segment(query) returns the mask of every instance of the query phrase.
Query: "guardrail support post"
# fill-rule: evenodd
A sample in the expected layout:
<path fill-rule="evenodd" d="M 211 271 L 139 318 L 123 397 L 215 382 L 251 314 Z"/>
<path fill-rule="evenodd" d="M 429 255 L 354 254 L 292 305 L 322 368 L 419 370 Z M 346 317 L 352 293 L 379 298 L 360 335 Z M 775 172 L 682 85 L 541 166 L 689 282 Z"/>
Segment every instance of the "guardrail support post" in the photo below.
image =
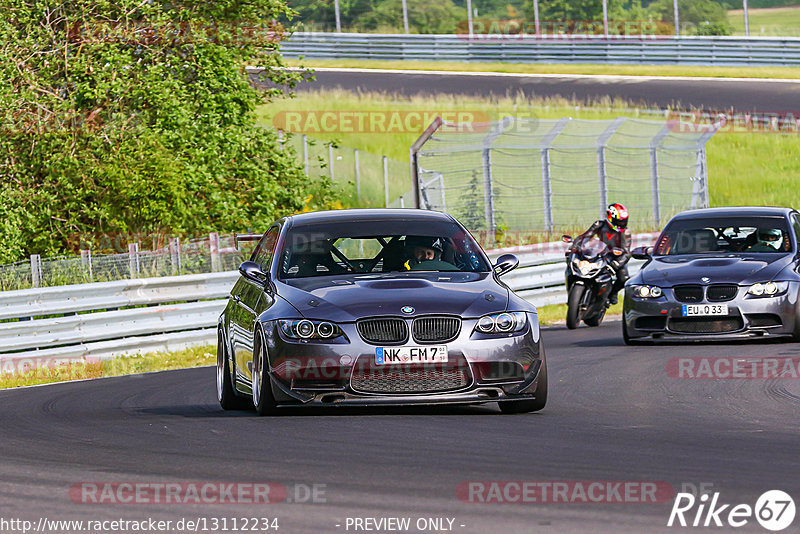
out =
<path fill-rule="evenodd" d="M 169 240 L 169 249 L 171 264 L 172 274 L 177 275 L 180 273 L 181 267 L 180 240 L 176 237 Z"/>
<path fill-rule="evenodd" d="M 34 254 L 30 256 L 32 287 L 37 288 L 42 286 L 42 279 L 41 258 L 39 254 Z"/>
<path fill-rule="evenodd" d="M 130 278 L 133 279 L 138 277 L 140 271 L 139 252 L 139 243 L 137 242 L 135 243 L 129 243 L 128 247 L 129 261 L 129 266 Z"/>
<path fill-rule="evenodd" d="M 216 231 L 209 234 L 209 245 L 211 260 L 211 272 L 221 272 L 221 261 L 219 249 L 219 235 Z"/>
<path fill-rule="evenodd" d="M 91 250 L 80 250 L 81 260 L 82 265 L 86 268 L 88 272 L 88 276 L 89 280 L 93 280 L 93 270 L 92 261 Z"/>

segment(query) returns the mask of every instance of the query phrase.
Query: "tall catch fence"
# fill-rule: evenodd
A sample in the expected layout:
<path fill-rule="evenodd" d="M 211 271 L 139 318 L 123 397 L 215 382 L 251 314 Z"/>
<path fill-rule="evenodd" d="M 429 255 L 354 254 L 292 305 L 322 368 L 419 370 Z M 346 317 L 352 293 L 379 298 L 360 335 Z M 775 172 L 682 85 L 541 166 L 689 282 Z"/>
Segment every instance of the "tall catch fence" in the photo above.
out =
<path fill-rule="evenodd" d="M 705 144 L 718 129 L 718 125 L 690 128 L 677 121 L 642 120 L 622 117 L 610 120 L 542 119 L 519 119 L 507 117 L 490 123 L 450 124 L 437 119 L 411 148 L 413 173 L 416 179 L 414 195 L 420 207 L 451 213 L 473 231 L 553 231 L 584 226 L 602 214 L 609 203 L 618 202 L 626 205 L 637 228 L 651 226 L 656 229 L 678 211 L 709 206 Z"/>

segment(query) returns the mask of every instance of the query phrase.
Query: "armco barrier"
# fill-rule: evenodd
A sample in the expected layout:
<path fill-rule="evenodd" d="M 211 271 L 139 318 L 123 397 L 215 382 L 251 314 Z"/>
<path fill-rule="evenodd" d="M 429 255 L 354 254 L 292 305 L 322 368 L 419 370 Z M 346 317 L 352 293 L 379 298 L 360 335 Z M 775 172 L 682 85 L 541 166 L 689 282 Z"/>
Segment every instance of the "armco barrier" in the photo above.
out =
<path fill-rule="evenodd" d="M 533 35 L 477 35 L 470 39 L 467 35 L 335 33 L 331 32 L 297 32 L 281 44 L 282 55 L 291 58 L 324 59 L 431 60 L 476 62 L 603 63 L 667 65 L 671 64 L 713 66 L 800 66 L 800 38 L 752 38 L 734 37 L 614 36 L 610 38 L 592 35 L 568 37 L 560 35 L 537 38 Z"/>
<path fill-rule="evenodd" d="M 238 276 L 238 271 L 228 272 L 118 281 L 11 291 L 0 293 L 0 319 L 7 321 L 0 323 L 0 372 L 18 369 L 27 361 L 41 362 L 51 360 L 107 359 L 122 354 L 177 350 L 194 345 L 215 343 L 217 320 L 226 303 L 226 299 Z M 503 277 L 503 281 L 525 298 L 539 306 L 566 302 L 564 286 L 564 243 L 554 242 L 489 251 L 493 261 L 503 253 L 514 253 L 520 260 L 520 267 Z M 634 245 L 649 244 L 655 239 L 655 234 L 638 234 Z M 631 261 L 630 268 L 632 274 L 640 267 L 641 262 Z"/>

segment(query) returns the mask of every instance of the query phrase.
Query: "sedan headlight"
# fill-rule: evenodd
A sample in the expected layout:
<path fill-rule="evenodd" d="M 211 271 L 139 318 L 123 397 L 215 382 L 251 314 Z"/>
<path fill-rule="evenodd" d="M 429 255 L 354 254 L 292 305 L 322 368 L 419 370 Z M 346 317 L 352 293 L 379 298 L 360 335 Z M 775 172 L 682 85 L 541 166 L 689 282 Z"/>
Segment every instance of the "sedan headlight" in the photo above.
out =
<path fill-rule="evenodd" d="M 788 289 L 788 282 L 775 282 L 772 281 L 764 283 L 755 283 L 748 289 L 747 294 L 758 297 L 771 297 L 785 293 Z"/>
<path fill-rule="evenodd" d="M 633 295 L 640 298 L 656 298 L 661 297 L 663 293 L 661 288 L 657 286 L 641 285 L 635 285 L 630 287 Z"/>
<path fill-rule="evenodd" d="M 309 339 L 324 340 L 337 338 L 343 334 L 340 328 L 333 323 L 325 321 L 314 321 L 306 319 L 292 319 L 288 320 L 278 320 L 280 330 L 286 337 L 294 339 Z"/>
<path fill-rule="evenodd" d="M 504 334 L 523 330 L 527 322 L 526 312 L 503 312 L 496 314 L 488 315 L 484 316 L 479 319 L 476 327 L 476 331 L 486 334 Z"/>

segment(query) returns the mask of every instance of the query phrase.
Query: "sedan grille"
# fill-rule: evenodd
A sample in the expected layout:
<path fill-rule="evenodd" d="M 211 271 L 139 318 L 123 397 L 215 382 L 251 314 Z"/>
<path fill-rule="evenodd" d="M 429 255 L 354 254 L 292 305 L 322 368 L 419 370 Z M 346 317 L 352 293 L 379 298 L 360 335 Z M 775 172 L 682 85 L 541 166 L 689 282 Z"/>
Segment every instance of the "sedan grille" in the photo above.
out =
<path fill-rule="evenodd" d="M 724 333 L 737 331 L 743 329 L 743 321 L 741 317 L 710 318 L 702 317 L 681 317 L 679 318 L 672 318 L 669 323 L 669 327 L 673 332 L 684 333 L 697 333 L 701 334 Z"/>
<path fill-rule="evenodd" d="M 444 342 L 449 341 L 457 337 L 461 326 L 461 319 L 453 317 L 421 317 L 414 320 L 412 324 L 412 330 L 414 339 L 419 342 Z"/>
<path fill-rule="evenodd" d="M 408 338 L 408 328 L 405 320 L 398 318 L 376 318 L 358 321 L 357 328 L 362 338 L 366 341 L 372 343 L 404 343 Z"/>
<path fill-rule="evenodd" d="M 366 393 L 401 394 L 439 393 L 463 389 L 470 385 L 472 380 L 470 368 L 465 362 L 461 365 L 431 366 L 375 366 L 365 367 L 357 365 L 354 369 L 351 379 L 351 386 L 354 391 Z"/>
<path fill-rule="evenodd" d="M 685 302 L 699 302 L 703 300 L 703 288 L 699 285 L 685 285 L 681 286 L 676 286 L 674 289 L 675 296 L 678 301 Z"/>
<path fill-rule="evenodd" d="M 713 302 L 729 301 L 736 297 L 738 290 L 738 286 L 730 284 L 717 284 L 707 287 L 707 297 L 708 301 Z"/>

